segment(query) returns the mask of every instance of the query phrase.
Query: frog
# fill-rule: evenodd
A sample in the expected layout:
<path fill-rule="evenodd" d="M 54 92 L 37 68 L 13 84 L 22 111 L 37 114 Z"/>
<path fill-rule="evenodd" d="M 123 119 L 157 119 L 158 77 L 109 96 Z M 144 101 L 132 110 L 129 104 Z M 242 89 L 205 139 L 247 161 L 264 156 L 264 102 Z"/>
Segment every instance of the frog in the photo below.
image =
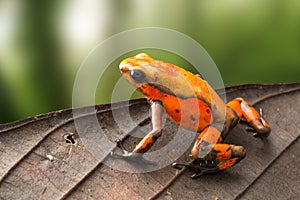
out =
<path fill-rule="evenodd" d="M 155 59 L 145 53 L 140 53 L 136 55 L 125 59 L 120 62 L 119 68 L 124 78 L 139 91 L 146 96 L 151 108 L 151 117 L 152 129 L 135 147 L 131 152 L 125 150 L 121 142 L 117 140 L 118 146 L 122 148 L 123 154 L 111 153 L 117 157 L 127 159 L 138 159 L 152 147 L 157 140 L 162 135 L 163 121 L 162 123 L 164 113 L 172 122 L 178 125 L 197 134 L 190 155 L 194 161 L 190 163 L 173 163 L 173 167 L 179 169 L 185 167 L 194 171 L 192 178 L 196 178 L 208 173 L 215 173 L 224 171 L 232 167 L 244 159 L 246 155 L 246 151 L 244 147 L 239 145 L 224 143 L 224 139 L 228 136 L 229 132 L 240 122 L 246 122 L 250 127 L 255 137 L 265 138 L 269 136 L 271 129 L 269 123 L 262 117 L 262 113 L 260 113 L 242 97 L 235 98 L 226 103 L 222 99 L 204 78 L 199 74 L 194 74 L 189 71 L 170 63 Z"/>

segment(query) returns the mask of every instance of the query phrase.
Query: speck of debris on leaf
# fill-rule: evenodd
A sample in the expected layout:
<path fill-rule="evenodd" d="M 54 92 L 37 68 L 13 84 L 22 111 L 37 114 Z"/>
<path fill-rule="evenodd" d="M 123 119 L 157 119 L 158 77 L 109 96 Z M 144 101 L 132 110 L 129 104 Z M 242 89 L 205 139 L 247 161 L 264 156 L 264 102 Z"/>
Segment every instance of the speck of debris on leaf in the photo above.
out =
<path fill-rule="evenodd" d="M 212 196 L 211 199 L 214 200 L 218 200 L 219 198 L 215 196 Z"/>
<path fill-rule="evenodd" d="M 54 157 L 53 156 L 48 154 L 47 156 L 46 154 L 46 158 L 51 161 L 55 160 L 54 159 Z"/>

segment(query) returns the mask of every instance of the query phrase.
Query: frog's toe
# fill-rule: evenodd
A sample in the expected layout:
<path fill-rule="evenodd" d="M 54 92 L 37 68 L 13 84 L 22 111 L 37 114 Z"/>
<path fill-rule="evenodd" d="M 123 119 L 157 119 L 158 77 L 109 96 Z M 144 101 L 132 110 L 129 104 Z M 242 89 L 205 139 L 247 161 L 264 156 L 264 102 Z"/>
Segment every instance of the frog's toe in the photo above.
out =
<path fill-rule="evenodd" d="M 248 132 L 251 132 L 252 133 L 254 137 L 263 138 L 265 138 L 269 136 L 270 132 L 267 128 L 263 128 L 259 130 L 255 130 L 255 129 L 251 127 L 247 127 L 245 130 Z"/>
<path fill-rule="evenodd" d="M 246 127 L 245 130 L 248 132 L 252 133 L 254 137 L 258 137 L 258 134 L 254 128 L 250 127 Z"/>
<path fill-rule="evenodd" d="M 200 177 L 205 173 L 201 172 L 197 172 L 199 173 L 195 173 L 190 177 L 193 179 L 195 179 Z"/>
<path fill-rule="evenodd" d="M 123 154 L 118 153 L 114 151 L 111 151 L 110 154 L 110 156 L 115 158 L 124 159 L 128 158 L 133 157 L 132 153 L 127 152 L 123 152 Z"/>
<path fill-rule="evenodd" d="M 171 164 L 173 165 L 172 166 L 173 168 L 181 170 L 182 168 L 186 167 L 186 164 L 180 164 L 175 162 Z"/>
<path fill-rule="evenodd" d="M 143 164 L 152 165 L 156 166 L 157 164 L 156 162 L 145 159 L 142 154 L 138 153 L 130 152 L 126 152 L 122 154 L 120 154 L 114 151 L 113 150 L 110 154 L 111 157 L 119 159 L 124 159 L 122 160 L 129 161 L 134 163 Z"/>
<path fill-rule="evenodd" d="M 123 151 L 123 154 L 129 154 L 128 150 L 127 152 L 123 145 L 121 140 L 119 139 L 115 139 L 115 143 L 116 142 L 118 147 Z"/>

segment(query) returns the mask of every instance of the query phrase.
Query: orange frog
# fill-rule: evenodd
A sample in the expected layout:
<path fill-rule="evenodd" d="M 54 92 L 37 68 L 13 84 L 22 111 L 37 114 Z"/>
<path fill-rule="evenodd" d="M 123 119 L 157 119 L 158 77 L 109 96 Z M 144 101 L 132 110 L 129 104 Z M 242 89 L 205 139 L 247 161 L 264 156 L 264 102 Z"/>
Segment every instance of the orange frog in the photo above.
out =
<path fill-rule="evenodd" d="M 168 118 L 184 128 L 200 133 L 194 144 L 191 153 L 195 161 L 189 164 L 173 164 L 174 167 L 179 168 L 184 166 L 197 172 L 191 177 L 195 178 L 206 173 L 213 173 L 227 169 L 235 165 L 245 157 L 246 152 L 244 147 L 231 144 L 222 143 L 230 130 L 239 123 L 242 118 L 253 128 L 254 136 L 261 137 L 267 137 L 271 130 L 269 124 L 263 119 L 259 113 L 242 98 L 236 98 L 225 104 L 215 91 L 211 87 L 200 75 L 195 75 L 177 66 L 162 61 L 156 60 L 143 52 L 133 57 L 125 59 L 120 63 L 119 67 L 124 77 L 140 91 L 146 96 L 151 105 L 153 129 L 136 145 L 132 152 L 127 152 L 118 141 L 119 146 L 123 148 L 123 155 L 112 154 L 116 156 L 127 159 L 131 158 L 138 159 L 144 153 L 150 149 L 157 139 L 161 136 L 162 126 L 162 116 L 164 108 Z"/>

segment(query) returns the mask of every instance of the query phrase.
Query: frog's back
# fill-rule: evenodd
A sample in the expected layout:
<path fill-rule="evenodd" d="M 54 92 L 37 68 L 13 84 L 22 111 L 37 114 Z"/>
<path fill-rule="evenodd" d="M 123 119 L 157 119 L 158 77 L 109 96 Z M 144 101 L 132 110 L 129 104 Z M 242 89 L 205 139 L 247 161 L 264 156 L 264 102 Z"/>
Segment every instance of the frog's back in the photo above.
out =
<path fill-rule="evenodd" d="M 133 84 L 144 94 L 151 100 L 158 100 L 162 102 L 170 119 L 179 124 L 185 128 L 198 131 L 212 122 L 212 118 L 215 121 L 220 121 L 225 119 L 226 106 L 219 96 L 211 87 L 208 83 L 199 76 L 197 76 L 186 70 L 175 65 L 151 58 L 149 55 L 143 53 L 137 55 L 134 57 L 126 59 L 120 65 L 124 72 L 126 67 L 130 71 L 137 70 L 143 73 L 144 78 L 142 82 L 137 82 L 127 75 L 127 79 Z"/>

